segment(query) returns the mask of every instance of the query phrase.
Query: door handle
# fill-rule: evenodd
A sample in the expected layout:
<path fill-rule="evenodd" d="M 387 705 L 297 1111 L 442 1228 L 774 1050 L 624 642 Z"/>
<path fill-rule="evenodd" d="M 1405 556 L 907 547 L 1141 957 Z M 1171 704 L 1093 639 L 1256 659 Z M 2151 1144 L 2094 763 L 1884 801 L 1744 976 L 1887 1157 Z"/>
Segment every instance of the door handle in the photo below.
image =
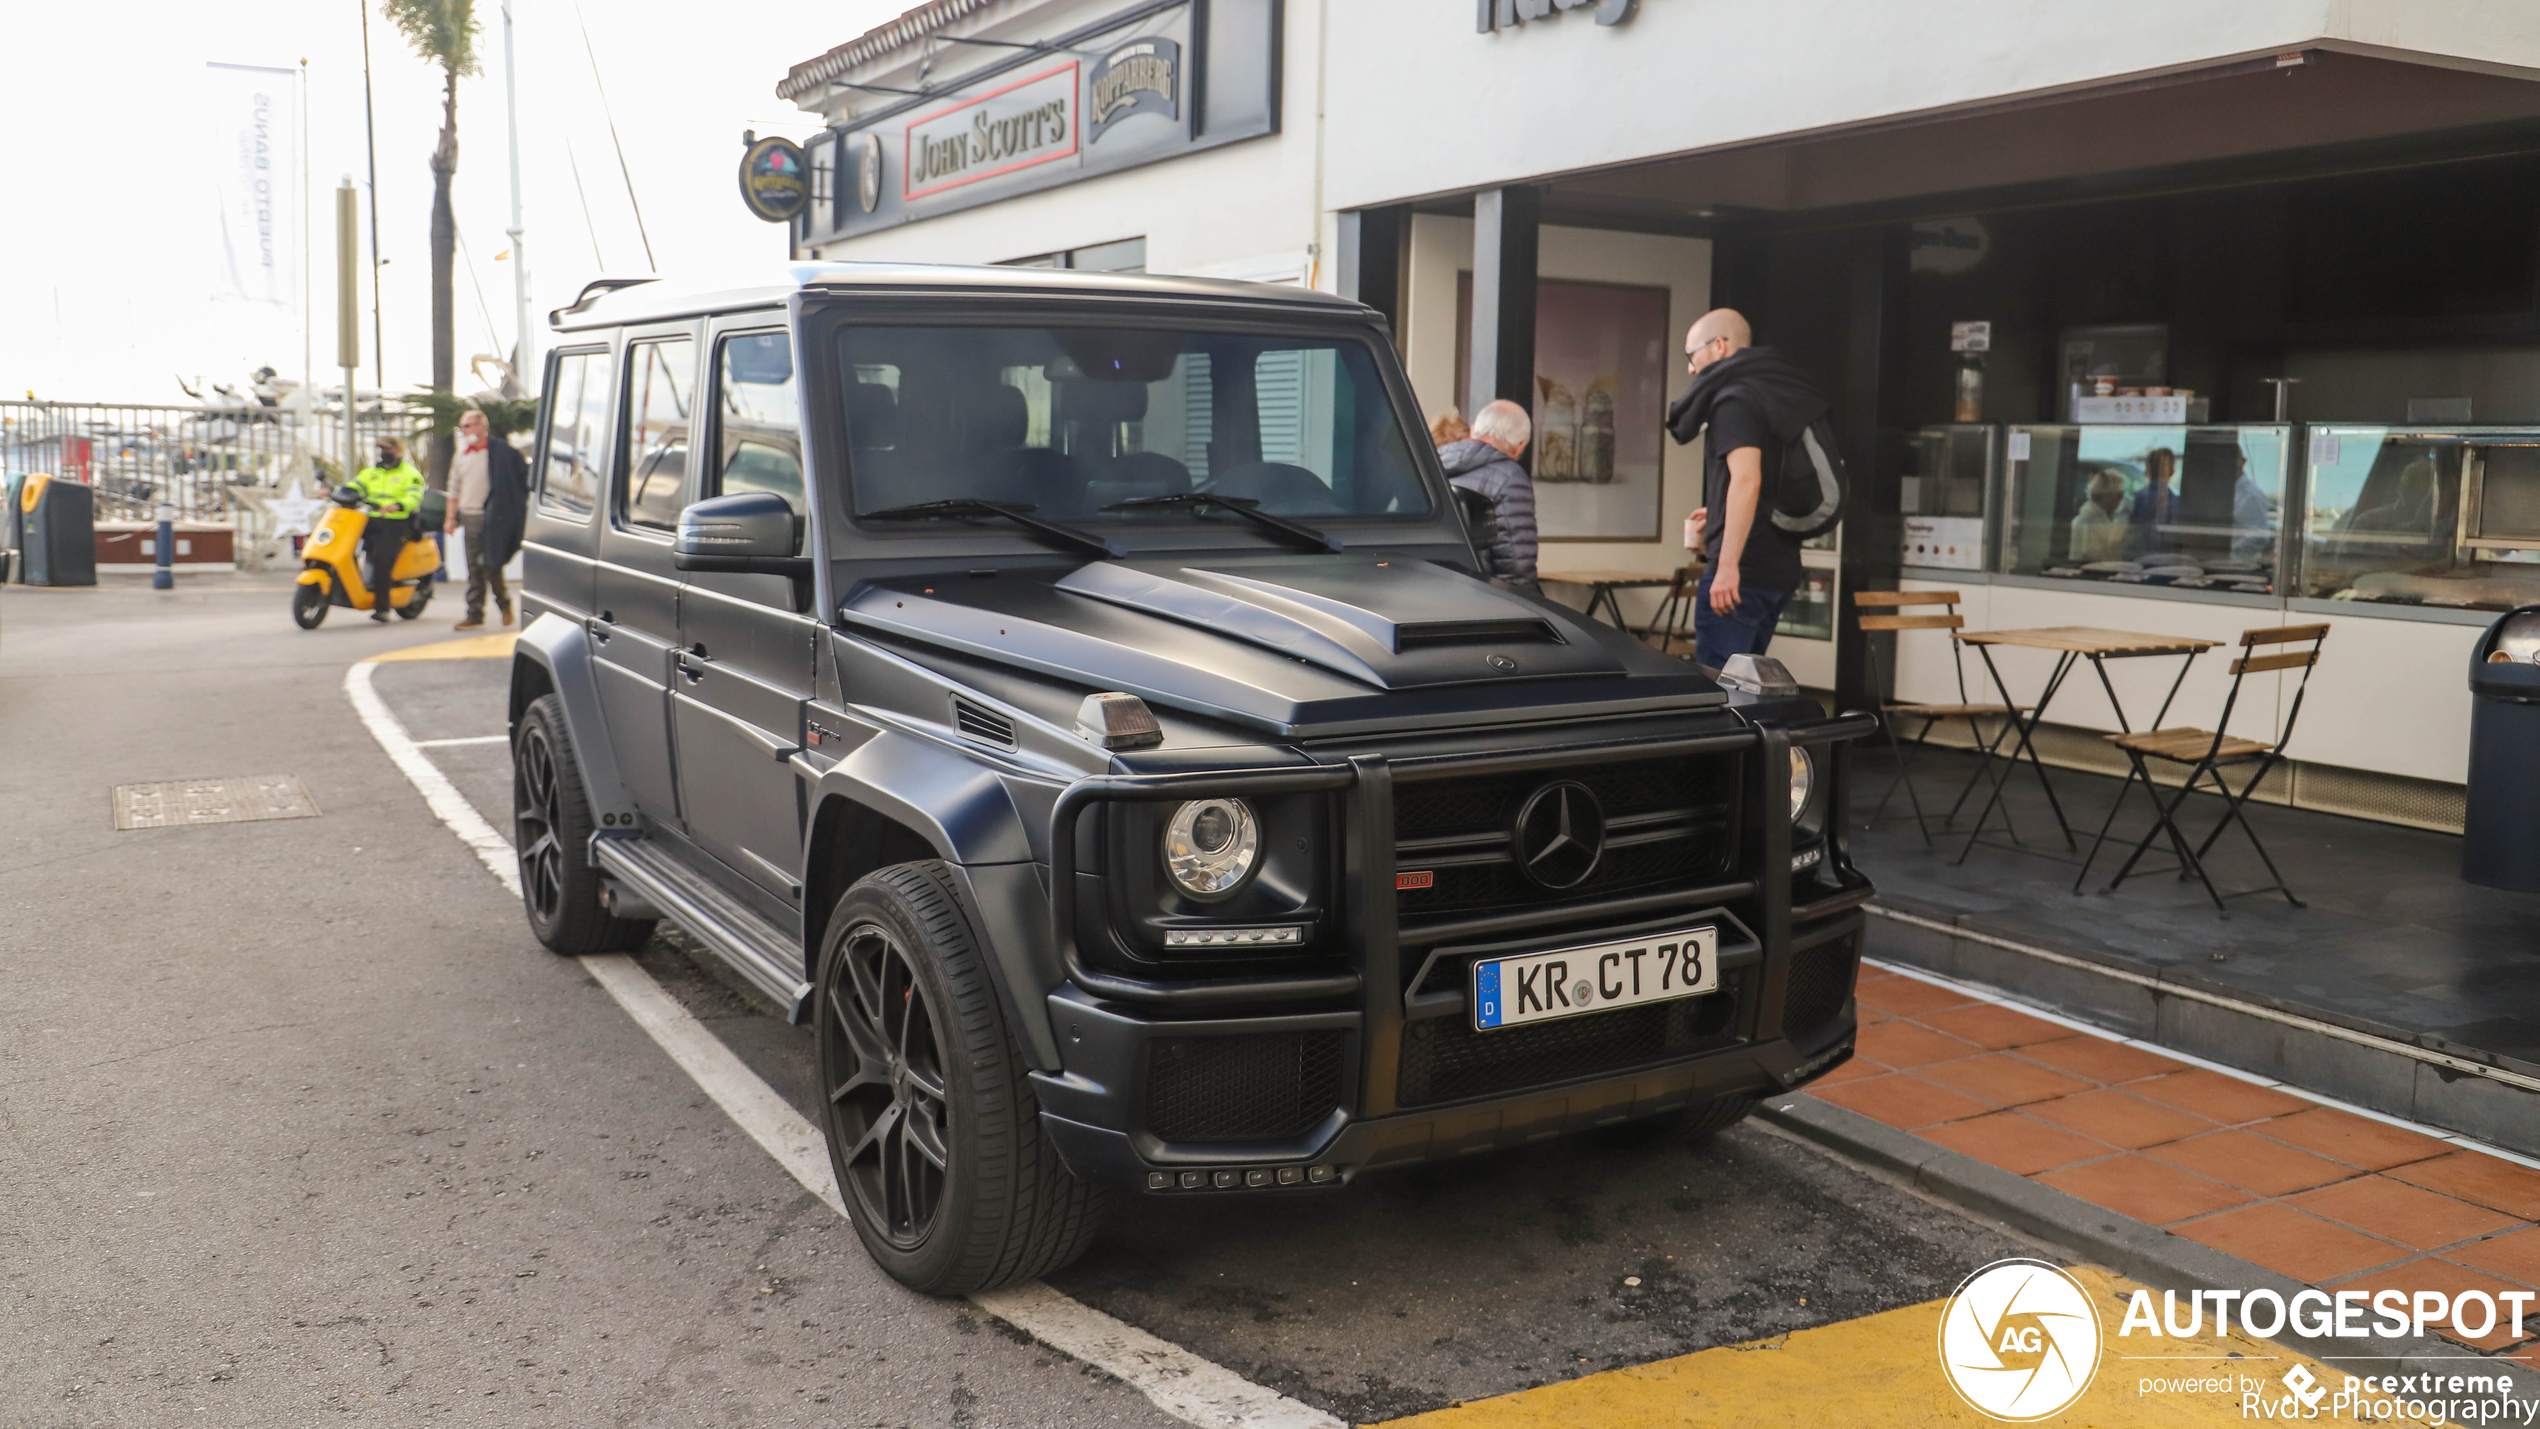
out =
<path fill-rule="evenodd" d="M 586 628 L 596 643 L 605 644 L 612 638 L 613 632 L 609 627 L 615 624 L 613 613 L 604 610 L 586 622 Z"/>
<path fill-rule="evenodd" d="M 678 670 L 692 683 L 700 682 L 706 672 L 705 666 L 709 659 L 701 646 L 694 650 L 678 652 L 676 662 Z"/>

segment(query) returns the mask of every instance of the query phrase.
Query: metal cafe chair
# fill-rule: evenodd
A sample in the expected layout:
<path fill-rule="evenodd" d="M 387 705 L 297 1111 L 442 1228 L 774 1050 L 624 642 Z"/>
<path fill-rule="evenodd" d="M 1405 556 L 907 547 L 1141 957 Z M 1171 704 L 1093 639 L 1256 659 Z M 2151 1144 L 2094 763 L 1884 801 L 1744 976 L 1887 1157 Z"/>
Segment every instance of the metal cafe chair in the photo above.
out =
<path fill-rule="evenodd" d="M 1645 640 L 1655 638 L 1661 653 L 1672 653 L 1672 645 L 1677 639 L 1691 639 L 1690 623 L 1694 615 L 1699 579 L 1703 568 L 1698 562 L 1678 567 L 1673 581 L 1649 625 L 1633 627 L 1633 633 Z"/>
<path fill-rule="evenodd" d="M 2131 768 L 2074 885 L 2077 892 L 2125 797 L 2140 778 L 2155 807 L 2155 824 L 2143 836 L 2107 888 L 2111 893 L 2132 874 L 2156 837 L 2167 835 L 2181 878 L 2193 873 L 2223 916 L 2228 917 L 2225 898 L 2276 892 L 2295 908 L 2306 906 L 2291 891 L 2244 814 L 2247 798 L 2280 761 L 2297 721 L 2308 682 L 2329 626 L 2324 624 L 2247 630 L 2239 640 L 2245 653 L 2231 664 L 2232 681 L 2214 730 L 2175 728 L 2104 736 L 2129 757 Z M 2293 669 L 2303 672 L 2274 740 L 2262 742 L 2227 735 L 2226 731 L 2247 675 Z M 2225 895 L 2216 890 L 2203 861 L 2226 827 L 2237 821 L 2274 883 Z M 2188 795 L 2207 779 L 2226 802 L 2223 817 L 2192 851 L 2175 818 Z M 2151 777 L 2149 760 L 2190 767 L 2185 782 L 2164 802 Z M 2250 772 L 2236 792 L 2228 783 L 2224 770 L 2248 768 Z M 2254 653 L 2261 646 L 2297 645 L 2308 641 L 2309 649 Z"/>
<path fill-rule="evenodd" d="M 1927 818 L 1910 777 L 1912 755 L 1925 747 L 1928 733 L 1943 722 L 1966 720 L 1972 742 L 1982 758 L 1993 758 L 2017 711 L 2009 705 L 1969 701 L 1962 651 L 1953 634 L 1951 646 L 1960 699 L 1958 703 L 1885 703 L 1881 728 L 1898 763 L 1897 773 L 1867 820 L 1875 824 L 1900 784 L 1905 788 L 1926 846 L 1932 843 Z M 1866 633 L 1918 629 L 1961 630 L 1965 621 L 1955 608 L 1961 596 L 1955 591 L 1853 591 L 1859 629 Z M 1942 822 L 1945 828 L 1980 781 L 1984 766 L 1980 761 L 1975 774 L 1968 780 Z M 1874 643 L 1867 650 L 1874 688 L 1887 685 Z M 1942 614 L 1870 614 L 1872 608 L 1895 612 L 1912 606 L 1947 606 Z M 1900 743 L 1894 728 L 1899 719 L 1922 721 L 1909 741 Z M 1984 720 L 1997 717 L 2005 722 L 1988 740 L 1984 733 Z"/>

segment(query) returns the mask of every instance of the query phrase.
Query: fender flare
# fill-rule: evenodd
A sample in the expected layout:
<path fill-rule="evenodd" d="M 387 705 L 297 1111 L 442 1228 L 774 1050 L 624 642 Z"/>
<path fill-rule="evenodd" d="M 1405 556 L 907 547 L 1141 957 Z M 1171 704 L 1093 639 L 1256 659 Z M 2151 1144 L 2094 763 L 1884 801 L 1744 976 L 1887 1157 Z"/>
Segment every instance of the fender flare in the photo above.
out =
<path fill-rule="evenodd" d="M 595 684 L 591 676 L 589 640 L 583 626 L 548 611 L 529 623 L 516 642 L 506 730 L 515 733 L 521 715 L 533 697 L 524 698 L 523 665 L 536 667 L 563 703 L 569 727 L 569 744 L 595 815 L 613 811 L 631 823 L 634 807 L 620 777 Z"/>
<path fill-rule="evenodd" d="M 1062 1064 L 1045 997 L 1065 976 L 1048 936 L 1049 903 L 1043 871 L 1034 858 L 1028 825 L 997 772 L 941 744 L 885 727 L 818 776 L 811 794 L 815 810 L 837 799 L 862 807 L 913 832 L 947 863 L 964 896 L 991 975 L 1017 1039 L 1034 1069 L 1055 1072 Z M 809 859 L 829 857 L 830 849 L 806 849 Z M 806 964 L 817 957 L 817 946 L 806 946 Z"/>

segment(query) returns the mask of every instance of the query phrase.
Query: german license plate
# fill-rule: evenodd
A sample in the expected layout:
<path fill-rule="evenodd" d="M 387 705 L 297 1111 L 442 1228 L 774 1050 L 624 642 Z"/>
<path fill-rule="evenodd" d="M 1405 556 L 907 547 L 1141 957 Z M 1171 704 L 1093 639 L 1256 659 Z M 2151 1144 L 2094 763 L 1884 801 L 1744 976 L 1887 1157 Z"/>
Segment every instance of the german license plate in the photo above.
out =
<path fill-rule="evenodd" d="M 1472 970 L 1472 1002 L 1476 1031 L 1485 1031 L 1712 993 L 1718 989 L 1717 927 L 1707 925 L 1648 937 L 1600 943 L 1547 952 L 1475 961 Z"/>

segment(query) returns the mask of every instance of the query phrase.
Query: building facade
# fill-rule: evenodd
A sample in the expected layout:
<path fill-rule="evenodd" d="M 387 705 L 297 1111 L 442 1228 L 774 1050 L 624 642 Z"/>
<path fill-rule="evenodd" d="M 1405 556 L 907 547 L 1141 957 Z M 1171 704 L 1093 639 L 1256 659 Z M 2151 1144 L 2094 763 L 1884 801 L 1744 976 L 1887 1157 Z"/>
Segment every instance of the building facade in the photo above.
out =
<path fill-rule="evenodd" d="M 1856 493 L 1839 535 L 1818 543 L 1776 649 L 1805 681 L 1848 698 L 1957 699 L 1957 651 L 1936 631 L 1862 637 L 1849 595 L 1894 587 L 1958 590 L 1971 627 L 2083 625 L 2226 641 L 2255 626 L 2329 625 L 2280 797 L 2436 827 L 2456 826 L 2467 747 L 2469 648 L 2495 612 L 2540 596 L 2540 10 L 2502 0 L 2446 5 L 2305 0 L 2223 7 L 2155 0 L 2119 12 L 2026 0 L 1748 6 L 1705 0 L 938 0 L 790 70 L 779 92 L 823 117 L 813 208 L 790 234 L 801 256 L 1129 268 L 1310 284 L 1355 295 L 1386 314 L 1430 413 L 1506 396 L 1534 412 L 1544 571 L 1671 570 L 1686 561 L 1679 525 L 1699 497 L 1699 449 L 1663 438 L 1656 417 L 1684 385 L 1683 328 L 1710 305 L 1736 305 L 1831 394 Z M 2151 713 L 2176 670 L 2148 660 L 2058 695 L 2056 757 L 2106 763 L 2093 733 Z M 2192 663 L 2169 722 L 2212 721 L 2229 681 L 2227 652 Z M 2252 677 L 2232 731 L 2269 739 L 2292 702 L 2291 674 Z M 2045 677 L 2010 654 L 2003 673 L 2023 701 Z"/>

